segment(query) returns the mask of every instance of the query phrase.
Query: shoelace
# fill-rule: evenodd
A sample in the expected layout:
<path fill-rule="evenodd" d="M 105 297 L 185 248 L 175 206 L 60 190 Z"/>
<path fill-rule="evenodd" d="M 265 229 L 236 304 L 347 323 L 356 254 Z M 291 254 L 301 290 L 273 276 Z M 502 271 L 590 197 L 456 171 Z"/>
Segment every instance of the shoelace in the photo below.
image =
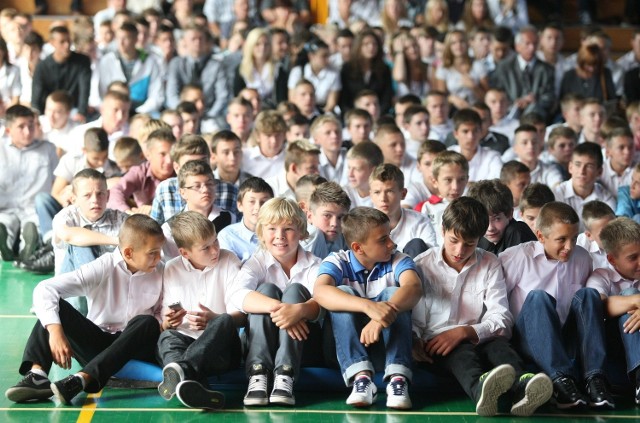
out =
<path fill-rule="evenodd" d="M 399 379 L 392 380 L 390 384 L 393 395 L 398 396 L 404 395 L 406 391 L 407 387 L 407 384 L 404 379 L 398 378 Z"/>
<path fill-rule="evenodd" d="M 248 392 L 254 391 L 267 391 L 267 379 L 266 375 L 255 375 L 250 378 Z"/>
<path fill-rule="evenodd" d="M 293 390 L 293 378 L 289 376 L 285 375 L 276 375 L 274 382 L 274 391 L 279 390 L 288 392 L 292 392 Z"/>
<path fill-rule="evenodd" d="M 372 382 L 368 377 L 359 377 L 354 383 L 356 391 L 356 392 L 361 393 L 365 393 L 368 388 Z"/>

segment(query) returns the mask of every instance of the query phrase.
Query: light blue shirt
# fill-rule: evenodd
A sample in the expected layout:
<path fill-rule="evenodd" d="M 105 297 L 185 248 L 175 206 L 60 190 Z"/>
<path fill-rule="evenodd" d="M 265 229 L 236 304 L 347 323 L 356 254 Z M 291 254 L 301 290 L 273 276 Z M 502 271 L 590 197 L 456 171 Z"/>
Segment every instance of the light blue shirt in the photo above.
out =
<path fill-rule="evenodd" d="M 221 230 L 218 237 L 220 248 L 228 250 L 232 252 L 244 263 L 256 250 L 258 246 L 258 240 L 257 235 L 246 227 L 243 220 L 242 221 L 228 226 Z"/>

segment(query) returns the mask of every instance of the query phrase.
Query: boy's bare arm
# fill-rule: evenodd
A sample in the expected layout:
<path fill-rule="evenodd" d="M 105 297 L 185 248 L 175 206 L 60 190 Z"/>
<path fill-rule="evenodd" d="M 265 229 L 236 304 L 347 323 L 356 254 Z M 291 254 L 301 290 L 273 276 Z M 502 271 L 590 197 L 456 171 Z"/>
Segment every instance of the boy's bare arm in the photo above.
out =
<path fill-rule="evenodd" d="M 417 303 L 423 295 L 421 279 L 415 270 L 406 270 L 400 275 L 399 282 L 400 286 L 388 302 L 393 303 L 399 313 L 400 312 L 411 310 Z"/>
<path fill-rule="evenodd" d="M 256 291 L 250 291 L 245 297 L 243 301 L 242 308 L 246 313 L 252 313 L 263 314 L 270 313 L 276 309 L 281 303 L 280 301 L 266 296 Z"/>
<path fill-rule="evenodd" d="M 384 327 L 388 327 L 395 320 L 397 313 L 396 306 L 390 302 L 375 302 L 371 300 L 346 293 L 335 286 L 335 282 L 333 278 L 326 274 L 321 274 L 316 281 L 314 289 L 314 298 L 319 305 L 330 311 L 339 311 L 365 313 L 373 320 L 379 321 Z"/>
<path fill-rule="evenodd" d="M 601 298 L 602 298 L 605 304 L 606 309 L 608 316 L 613 317 L 621 316 L 626 313 L 640 308 L 640 294 L 625 296 L 617 295 L 606 297 L 601 294 Z"/>
<path fill-rule="evenodd" d="M 52 184 L 51 194 L 58 203 L 65 207 L 71 204 L 73 195 L 71 187 L 68 181 L 58 176 L 54 181 L 53 186 Z"/>
<path fill-rule="evenodd" d="M 118 238 L 114 236 L 109 236 L 96 231 L 80 227 L 64 226 L 55 231 L 55 236 L 66 243 L 72 245 L 84 247 L 84 246 L 107 245 L 118 245 Z"/>

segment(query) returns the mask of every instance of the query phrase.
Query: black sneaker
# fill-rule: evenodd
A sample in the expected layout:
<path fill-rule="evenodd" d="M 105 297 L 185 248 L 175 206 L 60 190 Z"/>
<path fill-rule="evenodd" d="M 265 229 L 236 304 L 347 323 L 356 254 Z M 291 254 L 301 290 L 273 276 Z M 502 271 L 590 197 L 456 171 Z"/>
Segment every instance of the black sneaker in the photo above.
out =
<path fill-rule="evenodd" d="M 53 273 L 55 266 L 55 255 L 53 250 L 46 250 L 40 257 L 36 257 L 32 260 L 23 262 L 19 267 L 30 272 L 38 274 L 44 274 Z"/>
<path fill-rule="evenodd" d="M 586 381 L 586 390 L 589 397 L 589 406 L 595 408 L 600 407 L 615 408 L 615 402 L 611 393 L 610 392 L 608 383 L 605 377 L 599 373 L 590 377 Z"/>
<path fill-rule="evenodd" d="M 544 404 L 551 398 L 553 391 L 553 384 L 551 380 L 546 374 L 542 373 L 535 374 L 527 373 L 522 375 L 515 384 L 515 391 L 511 413 L 512 415 L 521 416 L 529 416 L 533 414 L 537 408 Z"/>
<path fill-rule="evenodd" d="M 14 260 L 15 256 L 13 250 L 9 247 L 7 243 L 8 239 L 8 232 L 6 226 L 0 222 L 0 256 L 3 261 L 10 261 Z"/>
<path fill-rule="evenodd" d="M 510 364 L 504 364 L 494 368 L 490 371 L 485 373 L 480 377 L 479 384 L 480 395 L 476 405 L 476 413 L 481 416 L 493 416 L 497 414 L 498 410 L 498 400 L 500 396 L 509 390 L 512 386 L 515 380 L 515 369 Z"/>
<path fill-rule="evenodd" d="M 293 392 L 294 379 L 293 376 L 293 369 L 289 366 L 283 366 L 283 368 L 274 374 L 273 388 L 269 400 L 271 404 L 288 405 L 295 405 L 295 398 Z"/>
<path fill-rule="evenodd" d="M 635 395 L 634 400 L 636 405 L 640 405 L 640 385 L 636 385 L 635 390 Z"/>
<path fill-rule="evenodd" d="M 20 251 L 19 258 L 21 261 L 25 260 L 31 256 L 38 248 L 40 243 L 40 237 L 36 225 L 31 222 L 27 222 L 22 229 L 22 237 L 25 243 L 24 248 Z"/>
<path fill-rule="evenodd" d="M 554 390 L 553 395 L 556 405 L 559 409 L 566 409 L 584 406 L 589 402 L 585 395 L 581 392 L 572 378 L 567 376 L 560 376 L 553 381 L 553 388 Z"/>
<path fill-rule="evenodd" d="M 54 395 L 50 387 L 51 383 L 47 377 L 44 377 L 30 371 L 24 377 L 21 381 L 7 390 L 5 394 L 6 398 L 14 402 L 22 402 L 40 400 L 45 400 Z"/>
<path fill-rule="evenodd" d="M 179 383 L 185 379 L 184 371 L 177 363 L 173 362 L 168 364 L 163 368 L 162 372 L 163 378 L 162 382 L 158 385 L 158 389 L 159 393 L 164 399 L 168 401 L 175 395 L 177 386 Z"/>
<path fill-rule="evenodd" d="M 190 408 L 194 408 L 215 410 L 222 409 L 225 403 L 225 396 L 220 392 L 206 389 L 203 385 L 196 381 L 190 380 L 180 382 L 177 386 L 175 393 L 182 404 Z"/>
<path fill-rule="evenodd" d="M 73 398 L 83 391 L 83 384 L 80 378 L 82 376 L 72 375 L 53 383 L 50 384 L 51 389 L 56 396 L 60 402 L 66 405 L 70 405 Z"/>
<path fill-rule="evenodd" d="M 266 371 L 261 364 L 254 364 L 251 371 L 251 375 L 249 379 L 248 389 L 243 401 L 244 405 L 249 406 L 257 406 L 268 405 L 269 401 L 268 392 L 268 379 Z"/>

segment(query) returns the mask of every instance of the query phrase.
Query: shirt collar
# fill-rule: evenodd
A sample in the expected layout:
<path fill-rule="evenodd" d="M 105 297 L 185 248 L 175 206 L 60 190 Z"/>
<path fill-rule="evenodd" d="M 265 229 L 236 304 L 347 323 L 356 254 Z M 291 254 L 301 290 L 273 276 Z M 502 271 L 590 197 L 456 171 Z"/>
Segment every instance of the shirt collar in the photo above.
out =
<path fill-rule="evenodd" d="M 534 250 L 532 255 L 534 259 L 542 255 L 546 257 L 545 254 L 544 247 L 542 243 L 538 241 L 537 240 L 534 244 Z"/>

